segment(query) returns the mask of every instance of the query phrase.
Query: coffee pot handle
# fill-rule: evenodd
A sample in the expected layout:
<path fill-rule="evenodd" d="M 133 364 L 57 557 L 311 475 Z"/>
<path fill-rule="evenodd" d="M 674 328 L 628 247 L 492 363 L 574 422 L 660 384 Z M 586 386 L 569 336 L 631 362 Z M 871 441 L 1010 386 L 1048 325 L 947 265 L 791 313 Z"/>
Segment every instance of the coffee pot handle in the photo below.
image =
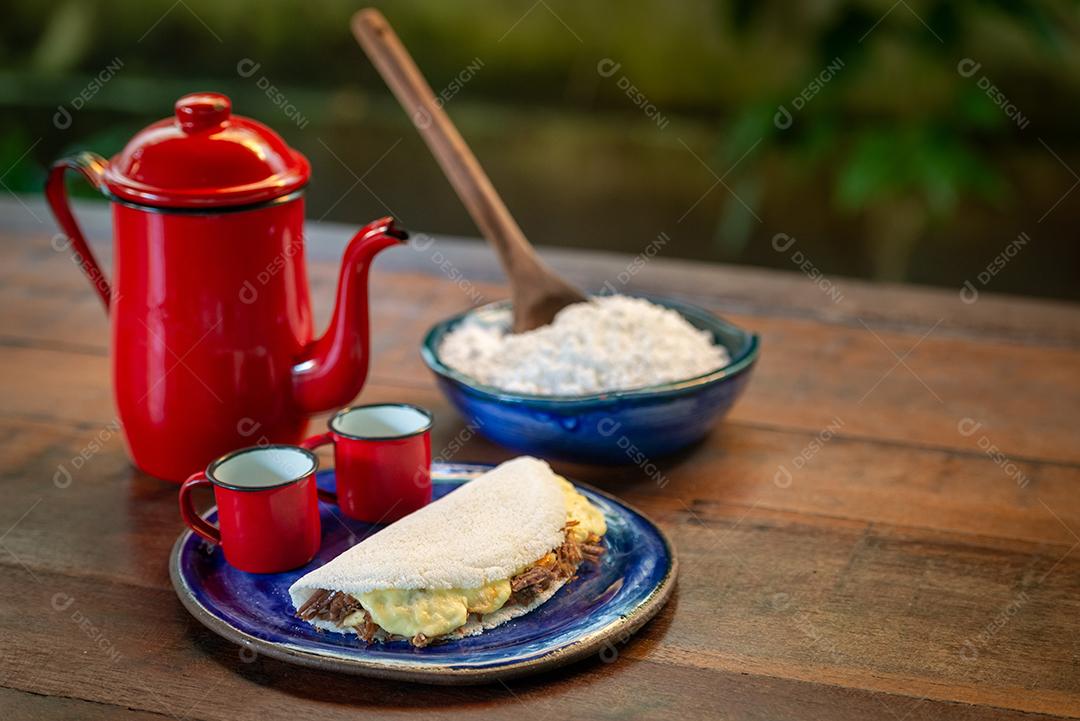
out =
<path fill-rule="evenodd" d="M 104 190 L 103 175 L 107 162 L 102 156 L 89 152 L 82 152 L 70 157 L 59 160 L 51 167 L 46 183 L 45 191 L 47 200 L 58 223 L 66 236 L 67 244 L 56 248 L 59 250 L 70 249 L 104 303 L 107 313 L 110 307 L 111 295 L 110 285 L 93 255 L 71 210 L 68 200 L 64 177 L 67 170 L 77 170 L 95 189 Z"/>

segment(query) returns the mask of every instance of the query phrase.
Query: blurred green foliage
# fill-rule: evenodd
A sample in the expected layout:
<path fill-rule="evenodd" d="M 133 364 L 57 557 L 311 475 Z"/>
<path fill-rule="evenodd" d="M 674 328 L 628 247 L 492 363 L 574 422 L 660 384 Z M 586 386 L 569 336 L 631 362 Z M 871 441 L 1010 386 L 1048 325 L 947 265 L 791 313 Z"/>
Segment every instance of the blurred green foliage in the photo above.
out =
<path fill-rule="evenodd" d="M 812 35 L 801 29 L 791 38 L 813 43 L 806 51 L 822 68 L 838 57 L 846 63 L 825 95 L 807 114 L 795 142 L 815 151 L 812 156 L 817 161 L 830 151 L 843 155 L 835 185 L 835 196 L 840 207 L 856 211 L 877 200 L 909 193 L 920 195 L 929 211 L 937 215 L 953 210 L 958 198 L 972 192 L 988 200 L 1000 200 L 1006 190 L 1003 177 L 974 147 L 982 133 L 1008 134 L 1008 120 L 975 82 L 956 73 L 958 54 L 975 30 L 973 23 L 995 11 L 1033 48 L 1042 43 L 1046 62 L 1062 61 L 1063 35 L 1041 6 L 997 0 L 970 0 L 966 2 L 937 1 L 917 4 L 925 19 L 905 4 L 891 6 L 902 22 L 887 23 L 864 3 L 837 3 Z M 924 84 L 945 83 L 947 91 L 909 98 L 912 103 L 933 103 L 926 109 L 898 106 L 891 98 L 866 96 L 867 83 L 893 77 L 898 64 L 907 75 L 927 73 Z M 732 11 L 738 27 L 749 30 L 754 19 L 768 13 L 768 4 L 743 0 L 736 3 Z M 837 130 L 860 97 L 872 111 L 847 138 L 840 138 Z M 899 91 L 904 87 L 882 83 L 881 92 Z M 767 126 L 758 130 L 775 138 L 777 132 Z M 941 78 L 943 68 L 956 76 Z M 792 96 L 800 89 L 789 86 Z"/>
<path fill-rule="evenodd" d="M 752 245 L 771 230 L 797 231 L 794 210 L 835 236 L 872 235 L 863 265 L 844 264 L 856 239 L 840 243 L 835 262 L 821 249 L 823 265 L 882 278 L 911 278 L 910 257 L 939 227 L 963 240 L 980 232 L 958 226 L 966 209 L 982 208 L 980 227 L 994 227 L 1003 208 L 1038 217 L 1071 181 L 1067 174 L 1026 189 L 1024 167 L 1035 164 L 1065 173 L 1036 141 L 1073 147 L 1072 109 L 1080 98 L 1079 6 L 1070 0 L 1031 3 L 1006 0 L 756 0 L 642 0 L 586 3 L 483 0 L 378 2 L 437 89 L 478 56 L 485 64 L 450 110 L 478 142 L 504 147 L 530 178 L 556 194 L 570 163 L 583 166 L 574 180 L 619 188 L 630 182 L 617 157 L 647 159 L 671 189 L 667 200 L 642 176 L 639 193 L 665 203 L 664 217 L 675 217 L 701 194 L 700 180 L 673 177 L 702 170 L 689 159 L 663 167 L 662 153 L 684 154 L 682 139 L 739 195 L 740 203 L 718 192 L 695 212 L 711 214 L 712 244 L 674 241 L 671 252 L 718 259 L 769 262 Z M 239 60 L 250 57 L 321 128 L 371 117 L 374 99 L 389 97 L 346 29 L 358 3 L 341 0 L 229 0 L 60 0 L 8 0 L 0 33 L 0 105 L 0 165 L 10 169 L 3 182 L 17 191 L 40 188 L 42 161 L 79 146 L 111 151 L 184 90 L 212 86 L 269 104 L 235 69 Z M 101 88 L 77 134 L 50 133 L 45 123 L 57 105 L 75 96 L 100 69 L 118 56 L 125 64 L 119 78 Z M 606 57 L 671 121 L 671 130 L 657 131 L 615 81 L 598 76 L 597 63 Z M 1007 116 L 978 82 L 985 76 L 1032 125 L 1027 131 Z M 795 111 L 792 104 L 837 59 L 843 64 Z M 965 57 L 979 64 L 978 74 L 966 78 L 957 68 Z M 782 106 L 791 112 L 790 126 L 780 128 L 775 117 Z M 545 146 L 520 141 L 546 127 Z M 23 158 L 26 148 L 44 132 L 46 140 Z M 590 161 L 579 161 L 581 147 L 592 148 Z M 758 208 L 765 221 L 759 224 L 747 206 Z"/>

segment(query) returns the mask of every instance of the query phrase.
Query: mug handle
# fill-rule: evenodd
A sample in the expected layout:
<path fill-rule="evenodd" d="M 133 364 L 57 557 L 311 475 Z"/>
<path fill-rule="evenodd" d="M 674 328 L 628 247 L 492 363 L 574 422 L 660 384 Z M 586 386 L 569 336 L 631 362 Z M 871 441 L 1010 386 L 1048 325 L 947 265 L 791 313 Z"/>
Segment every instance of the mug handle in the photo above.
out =
<path fill-rule="evenodd" d="M 68 246 L 103 302 L 107 313 L 111 303 L 111 287 L 95 258 L 73 214 L 68 201 L 64 175 L 68 169 L 78 171 L 95 189 L 104 192 L 104 174 L 107 163 L 102 156 L 89 152 L 82 152 L 73 156 L 59 160 L 51 168 L 46 181 L 45 192 L 48 203 L 58 223 L 70 241 Z"/>
<path fill-rule="evenodd" d="M 220 530 L 203 519 L 196 511 L 193 505 L 191 494 L 194 489 L 205 486 L 212 487 L 211 483 L 204 472 L 198 472 L 187 479 L 181 486 L 179 492 L 179 504 L 181 515 L 186 525 L 195 533 L 211 543 L 221 544 Z"/>
<path fill-rule="evenodd" d="M 299 446 L 307 450 L 313 451 L 319 447 L 333 443 L 333 435 L 329 432 L 325 432 L 311 437 L 301 442 Z M 317 494 L 320 500 L 337 505 L 338 500 L 336 493 L 319 488 L 316 484 Z"/>

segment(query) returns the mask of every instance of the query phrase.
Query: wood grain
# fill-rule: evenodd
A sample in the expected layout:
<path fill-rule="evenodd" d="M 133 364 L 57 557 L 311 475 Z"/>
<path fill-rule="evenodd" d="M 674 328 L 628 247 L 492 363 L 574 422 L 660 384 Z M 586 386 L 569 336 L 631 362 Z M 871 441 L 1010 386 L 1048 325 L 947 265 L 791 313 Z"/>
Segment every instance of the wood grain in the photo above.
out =
<path fill-rule="evenodd" d="M 131 468 L 112 420 L 106 325 L 88 285 L 42 234 L 9 233 L 0 244 L 0 364 L 5 402 L 0 408 L 0 479 L 7 493 L 0 509 L 0 698 L 4 718 L 235 719 L 384 717 L 404 712 L 423 717 L 829 719 L 1080 719 L 1080 460 L 1072 431 L 1080 417 L 1080 349 L 1051 322 L 1033 336 L 1012 336 L 1023 323 L 942 326 L 920 343 L 925 298 L 896 308 L 870 292 L 873 334 L 849 315 L 832 318 L 794 311 L 792 296 L 779 293 L 775 312 L 765 302 L 770 288 L 757 289 L 753 307 L 693 284 L 668 286 L 762 333 L 764 351 L 756 377 L 734 413 L 699 446 L 647 468 L 559 466 L 561 470 L 619 494 L 651 515 L 672 536 L 684 565 L 675 598 L 639 635 L 614 649 L 614 663 L 595 658 L 538 678 L 476 688 L 436 689 L 321 674 L 262 658 L 247 658 L 186 615 L 169 586 L 165 556 L 180 526 L 174 489 Z M 415 353 L 427 325 L 472 301 L 430 258 L 418 264 L 376 266 L 373 284 L 375 360 L 364 400 L 405 400 L 435 411 L 434 453 L 443 456 L 465 428 L 435 388 Z M 325 318 L 334 268 L 324 261 L 311 267 L 318 317 Z M 473 436 L 454 458 L 497 462 L 509 452 Z M 981 447 L 983 437 L 1004 450 L 1013 472 Z M 485 281 L 472 287 L 491 299 L 506 292 L 502 285 Z M 891 364 L 918 342 L 916 349 L 868 394 Z M 964 417 L 984 424 L 968 436 L 957 427 Z M 826 440 L 820 433 L 838 418 L 842 422 Z M 628 262 L 613 257 L 606 273 Z"/>
<path fill-rule="evenodd" d="M 763 352 L 752 385 L 729 419 L 733 422 L 818 433 L 838 420 L 843 423 L 842 435 L 889 440 L 898 443 L 982 453 L 980 441 L 997 446 L 1015 462 L 1046 461 L 1080 463 L 1080 445 L 1071 442 L 1073 429 L 1058 421 L 1080 406 L 1080 349 L 933 335 L 886 330 L 789 318 L 770 318 L 727 313 L 722 306 L 706 305 L 761 335 Z M 54 279 L 48 290 L 31 297 L 15 283 L 0 289 L 0 303 L 33 307 L 26 319 L 17 314 L 0 323 L 0 347 L 11 347 L 11 361 L 31 369 L 35 383 L 54 383 L 48 374 L 71 378 L 71 401 L 96 404 L 98 423 L 112 418 L 108 396 L 107 325 L 84 283 L 61 258 L 47 258 L 51 278 L 69 278 L 62 289 Z M 427 328 L 450 313 L 469 307 L 469 301 L 455 282 L 433 282 L 430 275 L 377 273 L 372 280 L 373 378 L 398 385 L 430 387 L 429 373 L 419 357 L 418 347 Z M 317 318 L 325 322 L 334 274 L 331 266 L 319 264 L 312 274 Z M 52 401 L 33 396 L 16 400 L 6 411 L 40 417 Z M 85 381 L 62 364 L 84 367 L 98 385 L 80 390 Z M 966 418 L 982 425 L 976 434 L 964 436 L 959 427 Z M 489 298 L 500 297 L 498 285 L 476 285 Z M 57 418 L 71 418 L 64 407 L 54 409 Z"/>
<path fill-rule="evenodd" d="M 986 288 L 973 305 L 961 301 L 958 289 L 879 283 L 849 278 L 831 278 L 843 291 L 843 301 L 837 304 L 802 273 L 777 271 L 745 266 L 728 266 L 665 258 L 663 252 L 642 265 L 629 256 L 583 249 L 546 247 L 541 256 L 562 275 L 583 288 L 598 289 L 608 282 L 617 288 L 696 298 L 727 311 L 754 316 L 799 318 L 861 327 L 860 320 L 875 326 L 920 333 L 937 323 L 941 335 L 1001 340 L 1025 344 L 1080 347 L 1080 314 L 1075 303 L 997 294 Z M 503 283 L 504 275 L 485 244 L 476 240 L 424 235 L 433 243 L 409 245 L 408 252 L 387 252 L 379 255 L 375 266 L 383 272 L 419 272 L 437 276 L 452 268 L 463 280 L 456 285 Z M 19 201 L 0 197 L 0 217 L 11 234 L 21 236 L 24 241 L 0 248 L 0 259 L 8 252 L 40 258 L 52 256 L 65 263 L 71 263 L 48 245 L 52 230 L 33 219 L 49 217 L 43 201 L 36 197 L 24 197 Z M 308 259 L 336 264 L 358 226 L 324 222 L 307 224 L 305 231 Z M 107 203 L 74 200 L 73 206 L 103 267 L 111 261 L 111 221 Z M 41 286 L 71 275 L 59 273 L 35 278 L 20 277 L 20 282 Z M 643 229 L 639 241 L 644 250 L 661 229 Z M 0 280 L 8 268 L 19 276 L 22 266 L 11 266 L 0 262 Z M 459 303 L 463 308 L 469 302 L 464 292 Z M 507 295 L 504 287 L 499 286 L 499 297 Z"/>

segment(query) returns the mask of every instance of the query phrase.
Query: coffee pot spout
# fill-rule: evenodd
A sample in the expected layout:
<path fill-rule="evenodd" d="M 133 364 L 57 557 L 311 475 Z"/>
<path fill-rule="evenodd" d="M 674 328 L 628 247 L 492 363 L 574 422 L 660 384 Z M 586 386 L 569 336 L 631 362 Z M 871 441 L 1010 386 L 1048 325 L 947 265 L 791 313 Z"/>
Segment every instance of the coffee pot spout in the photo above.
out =
<path fill-rule="evenodd" d="M 341 267 L 335 305 L 328 328 L 324 334 L 308 346 L 293 369 L 293 383 L 295 400 L 300 409 L 309 415 L 347 404 L 359 393 L 366 379 L 369 355 L 368 272 L 374 256 L 385 248 L 406 241 L 409 234 L 395 226 L 392 218 L 385 217 L 367 225 L 356 234 L 346 248 Z"/>

